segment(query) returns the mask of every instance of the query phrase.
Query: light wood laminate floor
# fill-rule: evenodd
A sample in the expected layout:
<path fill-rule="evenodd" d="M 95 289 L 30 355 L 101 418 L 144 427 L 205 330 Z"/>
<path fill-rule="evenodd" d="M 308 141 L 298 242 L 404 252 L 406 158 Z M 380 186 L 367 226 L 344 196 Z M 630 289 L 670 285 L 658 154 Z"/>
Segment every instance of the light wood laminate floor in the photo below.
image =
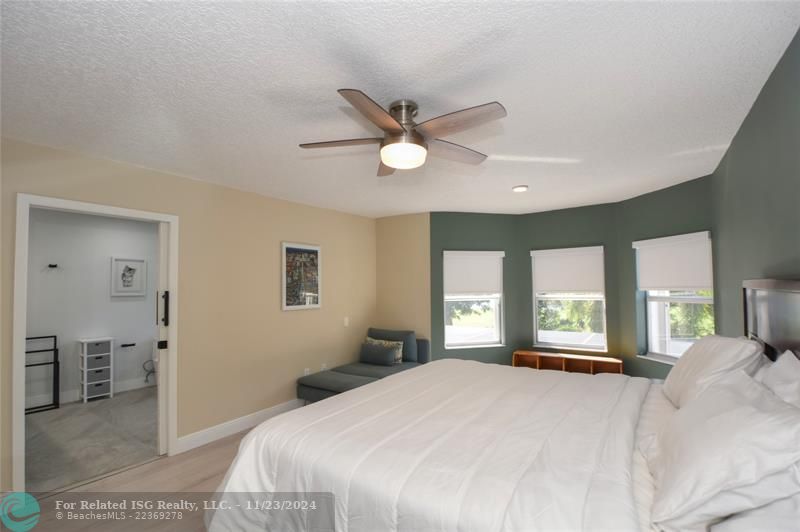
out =
<path fill-rule="evenodd" d="M 240 441 L 247 433 L 247 431 L 221 439 L 217 441 L 181 454 L 156 460 L 78 487 L 70 491 L 91 492 L 105 492 L 109 491 L 126 492 L 215 492 L 237 453 Z"/>
<path fill-rule="evenodd" d="M 71 493 L 87 492 L 93 494 L 115 492 L 139 493 L 144 492 L 203 492 L 212 493 L 216 491 L 237 453 L 240 441 L 248 432 L 242 432 L 187 452 L 171 457 L 164 457 L 71 489 Z M 203 512 L 198 512 L 179 522 L 161 523 L 125 520 L 114 522 L 110 528 L 104 524 L 104 528 L 110 532 L 137 532 L 142 530 L 178 532 L 206 530 L 203 519 Z M 60 496 L 56 494 L 41 501 L 43 510 L 37 530 L 46 531 L 72 532 L 97 531 L 99 524 L 83 521 L 64 522 L 56 520 L 52 511 L 43 511 L 47 505 L 46 500 L 54 500 Z"/>

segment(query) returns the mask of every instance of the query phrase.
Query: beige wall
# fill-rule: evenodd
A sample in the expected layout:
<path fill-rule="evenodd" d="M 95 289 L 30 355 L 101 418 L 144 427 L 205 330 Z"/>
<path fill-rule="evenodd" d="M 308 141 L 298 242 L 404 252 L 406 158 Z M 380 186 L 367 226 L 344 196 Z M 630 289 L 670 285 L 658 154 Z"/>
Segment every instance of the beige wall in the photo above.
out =
<path fill-rule="evenodd" d="M 382 218 L 377 220 L 377 292 L 378 310 L 376 320 L 378 327 L 415 330 L 418 336 L 430 339 L 431 328 L 430 279 L 430 214 L 425 213 Z"/>
<path fill-rule="evenodd" d="M 5 260 L 3 258 L 2 246 L 0 244 L 0 492 L 11 487 L 5 482 L 10 482 L 11 473 L 9 461 L 6 459 L 10 455 L 10 451 L 7 447 L 11 440 L 10 435 L 6 436 L 5 417 L 5 413 L 7 401 L 5 391 L 7 386 L 4 382 L 5 376 L 5 365 L 3 361 L 3 355 L 6 351 L 6 345 L 4 341 L 5 336 L 4 331 L 5 327 L 2 323 L 2 310 L 6 304 L 4 296 L 3 287 L 5 283 L 5 277 L 3 276 Z M 1 166 L 0 169 L 0 239 L 2 238 L 3 232 L 3 195 L 2 191 L 3 187 L 3 174 Z M 2 161 L 2 155 L 3 147 L 0 143 L 0 161 Z"/>
<path fill-rule="evenodd" d="M 2 146 L 1 249 L 0 269 L 2 357 L 0 361 L 0 427 L 2 434 L 2 486 L 10 487 L 11 345 L 16 194 L 21 192 L 173 214 L 180 217 L 178 432 L 182 436 L 295 398 L 295 380 L 308 367 L 317 372 L 323 362 L 329 366 L 354 360 L 367 327 L 371 325 L 376 311 L 376 220 L 281 201 L 141 168 L 4 139 Z M 280 243 L 284 240 L 322 245 L 323 302 L 320 310 L 282 312 L 280 308 Z M 405 265 L 384 268 L 384 280 L 393 287 L 381 293 L 390 296 L 408 282 L 390 283 L 386 277 Z M 408 247 L 404 231 L 388 230 L 388 238 Z M 413 307 L 413 314 L 428 305 L 421 301 Z M 350 318 L 349 329 L 343 326 L 345 316 Z"/>

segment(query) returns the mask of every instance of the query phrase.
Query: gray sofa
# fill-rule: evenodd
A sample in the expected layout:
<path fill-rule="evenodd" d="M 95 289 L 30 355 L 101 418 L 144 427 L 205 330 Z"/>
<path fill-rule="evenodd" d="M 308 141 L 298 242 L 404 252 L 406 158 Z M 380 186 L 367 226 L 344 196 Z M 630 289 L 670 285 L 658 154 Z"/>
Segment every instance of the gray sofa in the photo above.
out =
<path fill-rule="evenodd" d="M 320 372 L 301 377 L 297 382 L 297 397 L 308 402 L 315 402 L 361 386 L 393 374 L 419 366 L 430 361 L 430 342 L 426 339 L 417 339 L 414 331 L 400 331 L 370 328 L 367 336 L 378 339 L 400 341 L 404 341 L 403 352 L 403 359 L 401 363 L 388 366 L 357 362 L 336 367 L 330 370 Z"/>

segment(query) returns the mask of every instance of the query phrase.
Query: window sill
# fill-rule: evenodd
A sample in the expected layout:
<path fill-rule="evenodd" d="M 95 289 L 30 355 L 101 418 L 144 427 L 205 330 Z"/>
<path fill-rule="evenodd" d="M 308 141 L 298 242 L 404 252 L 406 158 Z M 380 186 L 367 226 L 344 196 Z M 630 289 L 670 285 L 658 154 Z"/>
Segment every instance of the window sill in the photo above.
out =
<path fill-rule="evenodd" d="M 677 357 L 670 356 L 657 353 L 647 353 L 642 355 L 637 355 L 637 358 L 671 366 L 675 365 L 678 359 Z"/>
<path fill-rule="evenodd" d="M 543 344 L 534 344 L 532 348 L 537 349 L 556 351 L 571 351 L 598 354 L 608 354 L 607 348 L 596 348 L 578 347 L 565 345 Z"/>
<path fill-rule="evenodd" d="M 481 344 L 467 345 L 449 346 L 445 346 L 445 351 L 453 350 L 474 349 L 497 348 L 503 348 L 507 345 L 500 343 L 497 344 Z"/>

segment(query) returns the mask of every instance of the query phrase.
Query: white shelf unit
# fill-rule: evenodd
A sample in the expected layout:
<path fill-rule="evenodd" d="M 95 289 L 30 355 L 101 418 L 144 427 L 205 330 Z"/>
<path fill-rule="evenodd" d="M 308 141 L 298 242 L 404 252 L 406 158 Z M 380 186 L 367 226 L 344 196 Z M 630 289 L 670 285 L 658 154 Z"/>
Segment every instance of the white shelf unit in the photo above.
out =
<path fill-rule="evenodd" d="M 80 388 L 81 400 L 85 403 L 90 399 L 106 397 L 113 397 L 114 393 L 113 377 L 114 373 L 114 338 L 110 337 L 79 339 L 80 349 L 79 363 L 80 375 Z"/>

